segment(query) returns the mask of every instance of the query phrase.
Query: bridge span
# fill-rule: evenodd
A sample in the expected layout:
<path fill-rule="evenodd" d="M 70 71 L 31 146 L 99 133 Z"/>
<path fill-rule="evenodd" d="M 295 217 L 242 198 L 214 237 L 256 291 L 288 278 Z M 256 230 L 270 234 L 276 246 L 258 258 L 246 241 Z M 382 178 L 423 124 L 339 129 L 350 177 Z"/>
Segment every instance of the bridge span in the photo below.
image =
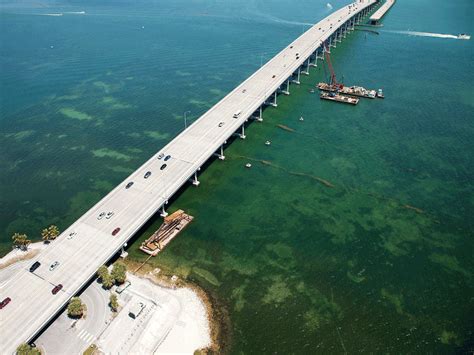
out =
<path fill-rule="evenodd" d="M 17 346 L 34 338 L 67 303 L 95 274 L 98 268 L 119 252 L 126 242 L 158 211 L 165 215 L 165 207 L 169 200 L 181 187 L 189 182 L 198 185 L 198 171 L 214 154 L 224 160 L 224 146 L 235 133 L 241 138 L 245 138 L 245 124 L 250 120 L 262 121 L 262 110 L 265 105 L 277 106 L 278 94 L 290 95 L 291 85 L 299 84 L 301 75 L 309 75 L 310 66 L 318 66 L 318 60 L 325 58 L 323 42 L 329 43 L 329 49 L 336 46 L 373 8 L 378 0 L 358 0 L 331 14 L 310 28 L 242 83 L 147 161 L 62 233 L 54 243 L 32 260 L 31 264 L 37 260 L 42 264 L 33 273 L 26 268 L 18 272 L 15 277 L 5 282 L 0 289 L 0 301 L 9 296 L 11 302 L 0 311 L 0 354 L 14 353 Z M 63 289 L 55 295 L 51 294 L 53 287 L 62 283 Z M 50 267 L 55 262 L 59 264 L 54 268 Z"/>

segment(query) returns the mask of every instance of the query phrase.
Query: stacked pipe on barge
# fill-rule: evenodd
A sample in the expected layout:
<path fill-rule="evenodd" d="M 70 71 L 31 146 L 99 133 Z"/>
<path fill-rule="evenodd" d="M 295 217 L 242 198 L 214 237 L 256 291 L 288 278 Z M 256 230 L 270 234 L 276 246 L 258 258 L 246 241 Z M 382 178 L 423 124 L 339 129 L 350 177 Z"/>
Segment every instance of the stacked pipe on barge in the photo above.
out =
<path fill-rule="evenodd" d="M 168 216 L 164 218 L 164 222 L 157 231 L 140 246 L 140 250 L 152 256 L 156 256 L 160 251 L 164 249 L 169 242 L 175 237 L 192 221 L 194 217 L 187 214 L 182 210 L 177 210 L 177 211 Z"/>

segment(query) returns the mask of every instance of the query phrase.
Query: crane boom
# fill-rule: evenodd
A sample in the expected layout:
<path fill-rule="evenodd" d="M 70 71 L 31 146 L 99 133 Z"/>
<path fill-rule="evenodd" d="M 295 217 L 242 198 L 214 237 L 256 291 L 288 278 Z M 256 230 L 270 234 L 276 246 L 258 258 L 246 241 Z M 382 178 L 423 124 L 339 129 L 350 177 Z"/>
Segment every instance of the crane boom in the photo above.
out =
<path fill-rule="evenodd" d="M 338 89 L 342 89 L 343 88 L 343 84 L 342 83 L 338 83 L 337 80 L 332 63 L 330 58 L 329 51 L 328 47 L 326 42 L 324 42 L 325 55 L 327 64 L 330 71 L 331 78 L 330 79 L 330 85 Z"/>

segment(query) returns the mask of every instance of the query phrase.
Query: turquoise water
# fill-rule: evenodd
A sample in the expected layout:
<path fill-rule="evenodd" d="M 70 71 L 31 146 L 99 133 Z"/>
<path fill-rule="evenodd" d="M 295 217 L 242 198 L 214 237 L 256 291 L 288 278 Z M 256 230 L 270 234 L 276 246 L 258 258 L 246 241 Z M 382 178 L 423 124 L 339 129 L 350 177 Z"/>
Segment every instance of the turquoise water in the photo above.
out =
<path fill-rule="evenodd" d="M 321 101 L 308 90 L 326 74 L 320 65 L 287 97 L 279 97 L 279 107 L 265 110 L 263 123 L 248 126 L 246 141 L 237 140 L 225 150 L 226 160 L 213 162 L 200 176 L 201 186 L 188 188 L 173 202 L 171 209 L 184 208 L 196 217 L 191 225 L 153 263 L 165 270 L 192 279 L 214 295 L 229 316 L 232 328 L 227 343 L 232 353 L 451 353 L 473 348 L 473 210 L 474 132 L 473 41 L 413 36 L 393 31 L 416 31 L 445 34 L 474 33 L 472 1 L 417 0 L 409 2 L 398 1 L 386 17 L 379 35 L 356 31 L 332 52 L 333 65 L 346 84 L 385 89 L 386 100 L 362 101 L 355 108 Z M 1 153 L 0 158 L 0 222 L 2 255 L 8 251 L 13 232 L 25 232 L 36 241 L 43 227 L 54 222 L 63 229 L 181 130 L 185 110 L 192 122 L 307 27 L 328 14 L 327 1 L 204 1 L 100 2 L 0 2 Z M 160 221 L 157 217 L 129 249 L 132 258 L 143 259 L 136 246 L 156 229 Z M 278 123 L 290 127 L 292 131 L 280 129 Z M 334 9 L 346 3 L 335 0 Z M 61 12 L 64 16 L 43 16 Z M 252 169 L 242 167 L 251 161 Z"/>

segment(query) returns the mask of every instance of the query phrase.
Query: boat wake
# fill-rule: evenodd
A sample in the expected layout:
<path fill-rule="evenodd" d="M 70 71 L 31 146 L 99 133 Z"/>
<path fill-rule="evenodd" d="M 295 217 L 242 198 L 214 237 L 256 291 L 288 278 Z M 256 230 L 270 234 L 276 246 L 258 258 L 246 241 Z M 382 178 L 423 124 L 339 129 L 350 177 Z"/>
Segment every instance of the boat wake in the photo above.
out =
<path fill-rule="evenodd" d="M 64 12 L 64 14 L 68 14 L 79 15 L 83 15 L 87 13 L 84 11 L 76 11 L 74 12 Z"/>
<path fill-rule="evenodd" d="M 55 17 L 59 16 L 63 16 L 63 13 L 49 13 L 47 14 L 39 14 L 37 15 L 44 16 L 55 16 Z"/>
<path fill-rule="evenodd" d="M 399 34 L 403 34 L 411 36 L 428 37 L 440 38 L 449 39 L 470 39 L 470 36 L 466 35 L 453 35 L 449 34 L 431 33 L 427 32 L 409 31 L 397 31 L 385 30 L 381 30 L 381 32 L 395 33 Z"/>
<path fill-rule="evenodd" d="M 278 18 L 273 16 L 268 15 L 264 17 L 266 18 L 266 19 L 272 22 L 289 25 L 306 26 L 312 26 L 315 24 L 302 22 L 287 20 Z"/>

